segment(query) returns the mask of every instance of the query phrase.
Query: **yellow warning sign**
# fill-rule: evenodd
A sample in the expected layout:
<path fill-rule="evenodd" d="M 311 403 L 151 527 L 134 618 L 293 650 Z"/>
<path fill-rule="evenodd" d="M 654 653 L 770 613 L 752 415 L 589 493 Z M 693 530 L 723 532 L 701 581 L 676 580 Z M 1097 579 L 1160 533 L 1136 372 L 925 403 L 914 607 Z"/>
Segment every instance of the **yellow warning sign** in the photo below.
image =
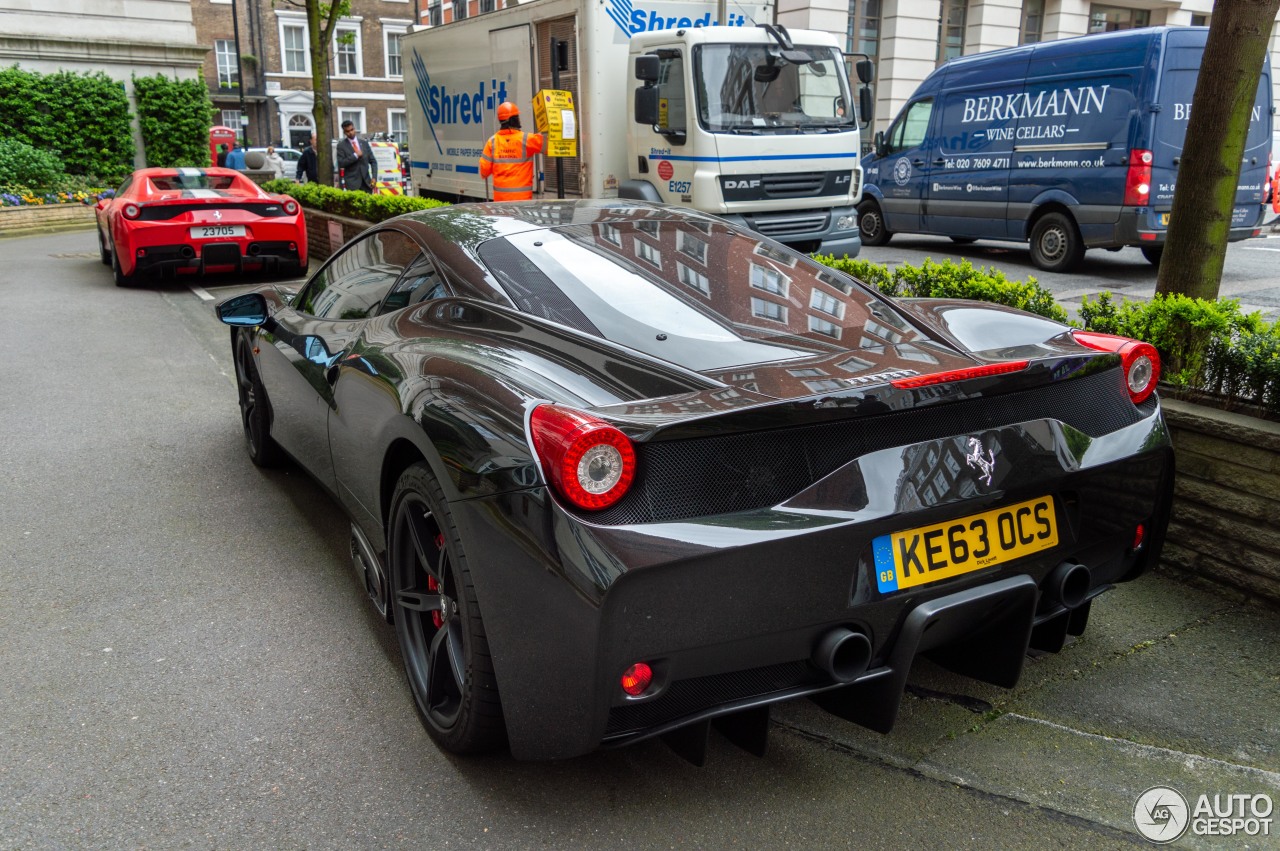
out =
<path fill-rule="evenodd" d="M 544 135 L 544 155 L 551 157 L 573 157 L 577 155 L 577 140 L 576 117 L 574 110 L 572 93 L 568 91 L 544 89 L 538 92 L 534 100 L 534 113 L 537 130 Z"/>

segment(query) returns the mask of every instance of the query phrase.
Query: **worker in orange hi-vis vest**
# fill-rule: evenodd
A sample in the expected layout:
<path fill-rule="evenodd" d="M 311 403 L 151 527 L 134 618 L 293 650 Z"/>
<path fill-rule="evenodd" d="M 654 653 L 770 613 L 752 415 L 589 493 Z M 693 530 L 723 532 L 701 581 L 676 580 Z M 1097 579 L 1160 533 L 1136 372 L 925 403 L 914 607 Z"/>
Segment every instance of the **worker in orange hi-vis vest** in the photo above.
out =
<path fill-rule="evenodd" d="M 492 174 L 493 182 L 493 201 L 516 201 L 532 199 L 534 186 L 534 157 L 543 149 L 543 137 L 537 133 L 524 133 L 521 129 L 518 107 L 509 101 L 498 105 L 497 114 L 501 129 L 487 141 L 479 162 L 479 173 L 486 181 Z"/>
<path fill-rule="evenodd" d="M 1272 177 L 1270 189 L 1271 189 L 1271 200 L 1272 208 L 1274 213 L 1280 214 L 1280 164 L 1277 164 L 1275 171 Z"/>

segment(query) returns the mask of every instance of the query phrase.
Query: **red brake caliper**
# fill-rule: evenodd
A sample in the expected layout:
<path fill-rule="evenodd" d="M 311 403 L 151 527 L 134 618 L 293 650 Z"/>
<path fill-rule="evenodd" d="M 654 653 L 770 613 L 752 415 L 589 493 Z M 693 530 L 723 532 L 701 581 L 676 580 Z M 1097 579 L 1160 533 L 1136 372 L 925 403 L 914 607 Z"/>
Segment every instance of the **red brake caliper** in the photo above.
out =
<path fill-rule="evenodd" d="M 437 609 L 432 612 L 432 619 L 434 626 L 438 629 L 442 627 L 444 623 L 444 617 L 441 610 Z M 428 576 L 428 591 L 439 594 L 442 590 L 435 577 Z M 435 539 L 434 543 L 438 550 L 443 549 L 444 542 L 444 538 L 443 534 L 438 534 Z"/>

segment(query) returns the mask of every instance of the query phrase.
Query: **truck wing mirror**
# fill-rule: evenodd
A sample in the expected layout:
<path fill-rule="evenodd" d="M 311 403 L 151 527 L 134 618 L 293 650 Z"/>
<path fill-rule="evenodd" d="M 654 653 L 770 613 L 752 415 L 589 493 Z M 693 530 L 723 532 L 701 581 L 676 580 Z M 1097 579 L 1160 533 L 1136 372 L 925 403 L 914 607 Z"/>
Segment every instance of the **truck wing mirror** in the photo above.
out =
<path fill-rule="evenodd" d="M 885 135 L 883 131 L 877 131 L 874 137 L 874 144 L 876 153 L 878 157 L 883 157 L 887 155 L 888 151 L 888 147 L 885 140 Z"/>
<path fill-rule="evenodd" d="M 648 84 L 656 83 L 659 79 L 660 69 L 660 60 L 658 56 L 650 54 L 635 57 L 635 78 Z"/>
<path fill-rule="evenodd" d="M 863 84 L 870 84 L 874 79 L 874 62 L 868 58 L 855 63 L 855 70 L 859 81 Z"/>
<path fill-rule="evenodd" d="M 859 92 L 859 112 L 861 121 L 864 126 L 871 124 L 874 119 L 874 105 L 872 91 L 869 87 L 863 87 Z"/>
<path fill-rule="evenodd" d="M 634 119 L 635 123 L 650 126 L 657 125 L 659 121 L 659 87 L 646 85 L 635 90 Z"/>

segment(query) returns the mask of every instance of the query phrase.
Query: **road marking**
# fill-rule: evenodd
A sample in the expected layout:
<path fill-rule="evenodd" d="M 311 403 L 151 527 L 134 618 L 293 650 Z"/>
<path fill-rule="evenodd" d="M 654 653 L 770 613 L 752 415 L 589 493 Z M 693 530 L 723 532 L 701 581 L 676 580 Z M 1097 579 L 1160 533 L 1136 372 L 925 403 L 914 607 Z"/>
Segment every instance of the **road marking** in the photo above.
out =
<path fill-rule="evenodd" d="M 1243 246 L 1243 250 L 1250 250 L 1273 251 L 1280 251 L 1280 248 L 1269 247 L 1253 246 Z"/>
<path fill-rule="evenodd" d="M 201 287 L 193 284 L 189 286 L 189 290 L 200 299 L 204 301 L 210 301 L 214 300 L 214 296 Z"/>

